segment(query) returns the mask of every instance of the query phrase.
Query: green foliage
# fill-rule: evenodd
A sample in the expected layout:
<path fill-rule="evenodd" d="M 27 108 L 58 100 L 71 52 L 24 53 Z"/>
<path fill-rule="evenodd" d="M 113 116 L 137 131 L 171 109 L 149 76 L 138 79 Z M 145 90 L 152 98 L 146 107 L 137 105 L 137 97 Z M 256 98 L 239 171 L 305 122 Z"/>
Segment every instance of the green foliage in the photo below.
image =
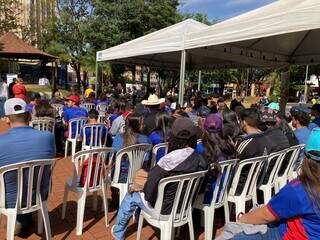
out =
<path fill-rule="evenodd" d="M 22 28 L 19 22 L 19 15 L 21 11 L 21 4 L 19 0 L 0 0 L 0 14 L 1 12 L 0 21 L 0 35 L 12 31 L 17 31 Z"/>

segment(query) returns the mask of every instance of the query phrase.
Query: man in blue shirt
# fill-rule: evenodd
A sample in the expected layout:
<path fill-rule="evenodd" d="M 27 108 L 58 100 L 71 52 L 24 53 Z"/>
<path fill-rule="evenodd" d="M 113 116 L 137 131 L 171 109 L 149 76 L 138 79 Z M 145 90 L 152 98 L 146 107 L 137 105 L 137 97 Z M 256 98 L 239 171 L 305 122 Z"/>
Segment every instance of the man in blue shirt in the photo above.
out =
<path fill-rule="evenodd" d="M 310 123 L 310 118 L 308 114 L 302 110 L 300 109 L 292 109 L 291 112 L 292 122 L 292 126 L 297 129 L 294 132 L 295 135 L 300 144 L 306 144 L 308 140 L 311 133 L 312 132 L 308 129 L 309 121 Z"/>
<path fill-rule="evenodd" d="M 88 112 L 84 109 L 80 107 L 79 106 L 80 102 L 80 98 L 79 97 L 75 95 L 72 95 L 66 99 L 68 100 L 67 104 L 67 107 L 64 108 L 64 119 L 66 127 L 68 127 L 69 123 L 70 120 L 81 117 L 88 117 Z M 75 133 L 76 131 L 76 125 L 73 125 L 72 128 L 72 133 Z M 67 137 L 69 133 L 65 133 L 65 137 Z M 75 137 L 73 134 L 72 137 Z"/>
<path fill-rule="evenodd" d="M 29 121 L 31 120 L 31 116 L 26 107 L 26 103 L 21 99 L 13 98 L 6 101 L 4 106 L 5 110 L 5 120 L 10 127 L 9 131 L 7 133 L 0 135 L 0 167 L 11 164 L 34 160 L 49 159 L 53 159 L 55 155 L 55 149 L 54 136 L 50 132 L 38 131 L 29 126 Z M 6 208 L 15 208 L 17 189 L 16 190 L 17 179 L 16 172 L 10 172 L 5 176 L 6 198 Z M 30 214 L 17 215 L 17 221 L 21 223 L 23 227 L 27 227 L 32 221 Z M 44 173 L 44 188 L 41 193 L 47 196 L 49 187 L 49 180 L 50 173 Z"/>

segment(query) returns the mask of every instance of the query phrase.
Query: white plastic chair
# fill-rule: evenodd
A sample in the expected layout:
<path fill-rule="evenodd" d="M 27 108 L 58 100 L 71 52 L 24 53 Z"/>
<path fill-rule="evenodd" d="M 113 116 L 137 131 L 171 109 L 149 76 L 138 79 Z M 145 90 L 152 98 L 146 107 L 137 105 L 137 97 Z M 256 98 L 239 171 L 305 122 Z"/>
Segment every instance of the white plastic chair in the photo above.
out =
<path fill-rule="evenodd" d="M 202 210 L 204 213 L 205 240 L 212 240 L 213 238 L 214 217 L 215 213 L 215 209 L 222 207 L 227 207 L 227 200 L 228 188 L 232 177 L 234 173 L 234 168 L 238 160 L 239 159 L 233 159 L 224 161 L 219 163 L 221 167 L 221 172 L 220 176 L 216 179 L 211 202 L 208 204 L 203 203 L 204 198 L 204 194 L 200 194 L 197 198 L 193 207 Z M 226 212 L 225 210 L 225 222 L 229 222 L 229 216 L 226 215 L 229 211 L 228 208 Z"/>
<path fill-rule="evenodd" d="M 290 168 L 288 172 L 288 181 L 292 181 L 294 179 L 298 177 L 298 172 L 300 169 L 304 159 L 304 154 L 305 144 L 301 144 L 300 147 L 300 148 L 297 153 L 297 157 L 295 161 Z"/>
<path fill-rule="evenodd" d="M 293 170 L 298 159 L 299 159 L 300 153 L 304 148 L 306 146 L 303 144 L 299 145 L 298 145 L 288 148 L 285 154 L 282 165 L 280 167 L 280 171 L 278 177 L 277 175 L 275 190 L 277 194 L 283 186 L 284 187 L 287 184 L 290 177 L 290 173 L 292 175 Z"/>
<path fill-rule="evenodd" d="M 167 240 L 174 239 L 174 228 L 182 226 L 188 223 L 189 227 L 190 240 L 194 240 L 194 233 L 192 215 L 192 209 L 193 201 L 197 194 L 203 179 L 207 171 L 200 171 L 194 173 L 175 176 L 162 179 L 159 183 L 158 188 L 158 193 L 157 198 L 154 209 L 152 210 L 152 214 L 149 214 L 141 210 L 138 226 L 137 239 L 138 240 L 140 239 L 141 233 L 142 228 L 144 219 L 150 224 L 155 227 L 160 228 L 161 232 L 161 240 Z M 176 184 L 177 188 L 173 203 L 173 205 L 170 215 L 165 215 L 161 214 L 162 207 L 165 196 L 165 190 L 168 185 L 172 186 L 172 184 Z"/>
<path fill-rule="evenodd" d="M 63 113 L 63 111 L 64 105 L 62 104 L 51 104 L 52 107 L 55 108 L 56 112 L 57 115 L 55 116 L 59 116 L 62 117 Z"/>
<path fill-rule="evenodd" d="M 55 130 L 55 119 L 48 117 L 42 117 L 40 118 L 33 118 L 30 124 L 33 128 L 38 130 L 41 131 L 48 131 L 54 134 Z"/>
<path fill-rule="evenodd" d="M 107 142 L 107 138 L 108 130 L 107 126 L 104 124 L 87 124 L 83 126 L 81 131 L 82 131 L 83 136 L 82 143 L 82 150 L 87 150 L 95 148 L 105 147 Z M 87 136 L 86 132 L 88 131 L 90 132 L 90 136 Z M 89 144 L 87 144 L 88 140 L 89 140 Z"/>
<path fill-rule="evenodd" d="M 261 177 L 260 182 L 258 185 L 258 189 L 262 191 L 263 192 L 264 204 L 266 204 L 271 200 L 272 196 L 272 190 L 274 190 L 275 192 L 277 178 L 280 170 L 280 165 L 281 167 L 284 157 L 284 156 L 287 151 L 287 149 L 280 151 L 269 155 L 265 164 L 264 169 L 261 173 Z M 265 175 L 269 172 L 269 176 Z"/>
<path fill-rule="evenodd" d="M 161 143 L 154 146 L 153 145 L 152 152 L 152 157 L 150 166 L 151 168 L 155 166 L 157 158 L 158 151 L 162 149 L 164 149 L 165 152 L 163 153 L 167 154 L 168 150 L 168 144 L 167 142 L 165 143 Z"/>
<path fill-rule="evenodd" d="M 99 103 L 96 105 L 96 109 L 99 113 L 101 111 L 106 112 L 108 108 L 108 105 L 105 103 Z"/>
<path fill-rule="evenodd" d="M 76 146 L 80 132 L 82 128 L 87 122 L 88 119 L 85 117 L 79 117 L 81 118 L 76 118 L 69 121 L 68 132 L 68 136 L 66 140 L 65 147 L 65 157 L 67 157 L 69 141 L 71 143 L 72 151 L 72 156 L 75 154 L 76 150 Z M 72 131 L 72 126 L 75 126 L 75 132 Z"/>
<path fill-rule="evenodd" d="M 263 164 L 266 160 L 268 156 L 263 156 L 254 158 L 242 160 L 238 163 L 235 169 L 235 174 L 233 178 L 231 186 L 229 191 L 227 201 L 235 204 L 236 218 L 241 212 L 245 213 L 245 205 L 247 201 L 252 201 L 253 205 L 257 204 L 257 180 L 262 168 Z M 243 187 L 241 192 L 237 192 L 238 184 L 239 186 L 239 181 L 241 176 L 245 178 L 246 180 Z M 248 173 L 246 174 L 241 171 L 245 168 L 248 169 Z M 228 212 L 224 213 L 228 216 L 231 214 Z M 226 206 L 225 211 L 230 209 Z"/>
<path fill-rule="evenodd" d="M 136 144 L 138 145 L 133 145 L 122 149 L 118 151 L 116 155 L 115 160 L 114 174 L 112 179 L 111 186 L 119 189 L 119 207 L 128 190 L 129 184 L 133 183 L 133 178 L 137 170 L 141 169 L 146 158 L 148 154 L 151 150 L 153 145 L 149 144 Z M 127 156 L 127 160 L 129 163 L 128 174 L 127 179 L 125 183 L 121 183 L 120 181 L 121 167 L 122 158 L 126 156 Z"/>
<path fill-rule="evenodd" d="M 95 104 L 93 103 L 84 103 L 80 104 L 80 107 L 86 109 L 87 111 L 88 112 L 93 109 L 95 109 Z"/>
<path fill-rule="evenodd" d="M 103 198 L 103 205 L 105 216 L 105 222 L 106 228 L 108 225 L 108 207 L 106 191 L 106 180 L 105 163 L 107 162 L 107 158 L 112 157 L 115 150 L 111 148 L 99 148 L 101 149 L 96 149 L 81 151 L 76 153 L 73 157 L 73 177 L 70 178 L 65 185 L 65 189 L 62 210 L 62 220 L 65 216 L 68 196 L 69 190 L 77 194 L 77 214 L 76 235 L 82 235 L 84 212 L 87 193 L 94 193 L 93 205 L 93 209 L 96 210 L 97 208 L 97 192 L 101 191 Z M 81 178 L 83 163 L 87 162 L 87 173 L 84 185 L 80 186 L 79 178 Z"/>
<path fill-rule="evenodd" d="M 48 179 L 48 194 L 50 186 L 52 170 L 55 160 L 51 159 L 49 160 L 34 160 L 5 166 L 0 168 L 0 182 L 1 186 L 0 191 L 0 214 L 3 214 L 7 216 L 7 240 L 13 240 L 15 231 L 16 218 L 18 214 L 25 214 L 34 212 L 38 212 L 38 234 L 42 233 L 44 223 L 46 239 L 51 239 L 51 233 L 50 222 L 48 214 L 47 199 L 42 199 L 41 189 L 44 187 L 43 182 L 44 170 L 50 179 Z M 6 185 L 5 181 L 6 175 L 10 173 L 16 173 L 17 190 L 16 194 L 16 203 L 14 208 L 6 208 Z"/>

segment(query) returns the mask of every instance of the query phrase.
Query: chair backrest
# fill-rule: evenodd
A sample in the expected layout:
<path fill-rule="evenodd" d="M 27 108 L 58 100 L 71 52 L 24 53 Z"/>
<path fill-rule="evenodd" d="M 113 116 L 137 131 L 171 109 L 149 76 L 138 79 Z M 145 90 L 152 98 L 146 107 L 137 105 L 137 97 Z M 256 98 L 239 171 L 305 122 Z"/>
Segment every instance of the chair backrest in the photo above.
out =
<path fill-rule="evenodd" d="M 267 156 L 261 156 L 259 157 L 248 159 L 242 160 L 241 159 L 237 165 L 236 164 L 235 173 L 232 182 L 231 187 L 229 191 L 229 195 L 236 196 L 234 195 L 240 196 L 244 196 L 246 197 L 251 196 L 251 197 L 256 194 L 257 182 L 258 177 L 260 173 L 264 163 L 267 159 Z M 243 187 L 238 190 L 237 191 L 240 179 L 245 179 L 245 181 Z"/>
<path fill-rule="evenodd" d="M 54 134 L 55 126 L 55 119 L 48 117 L 42 117 L 40 118 L 33 118 L 31 122 L 31 126 L 36 129 L 40 131 L 48 131 Z"/>
<path fill-rule="evenodd" d="M 304 150 L 305 146 L 305 144 L 301 144 L 288 148 L 284 158 L 285 163 L 284 161 L 283 163 L 280 170 L 279 176 L 288 176 L 294 169 L 300 157 L 302 157 L 304 156 L 301 156 L 301 152 Z"/>
<path fill-rule="evenodd" d="M 105 103 L 100 103 L 96 105 L 96 109 L 99 113 L 101 111 L 106 112 L 108 108 L 108 105 Z"/>
<path fill-rule="evenodd" d="M 105 171 L 105 165 L 108 161 L 109 158 L 112 158 L 115 151 L 113 148 L 99 148 L 97 149 L 93 149 L 81 151 L 77 152 L 73 157 L 73 175 L 72 182 L 73 186 L 78 187 L 79 181 L 83 180 L 83 188 L 90 192 L 96 191 L 102 187 L 107 173 Z"/>
<path fill-rule="evenodd" d="M 62 104 L 51 104 L 52 107 L 56 110 L 56 114 L 58 114 L 55 116 L 59 116 L 62 117 L 63 111 L 63 109 L 64 105 Z"/>
<path fill-rule="evenodd" d="M 210 207 L 213 208 L 220 206 L 224 203 L 227 197 L 228 191 L 228 187 L 230 186 L 230 182 L 232 178 L 234 175 L 234 171 L 236 164 L 239 160 L 240 159 L 231 159 L 233 160 L 228 160 L 222 161 L 219 163 L 221 168 L 221 173 L 217 178 L 215 183 L 215 187 L 213 193 L 213 197 L 211 201 Z"/>
<path fill-rule="evenodd" d="M 95 104 L 93 103 L 83 103 L 79 106 L 82 108 L 86 109 L 87 111 L 88 112 L 93 109 L 95 109 Z"/>
<path fill-rule="evenodd" d="M 152 146 L 151 144 L 136 144 L 138 145 L 133 145 L 122 149 L 118 151 L 116 155 L 114 172 L 113 181 L 114 183 L 118 183 L 119 181 L 120 174 L 121 170 L 121 163 L 123 156 L 127 156 L 129 163 L 128 175 L 127 180 L 127 184 L 128 184 L 132 183 L 133 179 L 134 176 L 136 171 L 142 168 L 143 164 L 146 159 L 147 155 L 151 152 Z"/>
<path fill-rule="evenodd" d="M 107 126 L 104 124 L 85 124 L 82 128 L 83 139 L 82 140 L 82 146 L 89 146 L 90 148 L 95 147 L 104 147 L 106 146 L 108 130 Z"/>
<path fill-rule="evenodd" d="M 45 160 L 36 160 L 18 163 L 4 166 L 0 168 L 0 207 L 5 209 L 6 203 L 6 198 L 7 190 L 6 181 L 10 174 L 11 180 L 16 179 L 16 193 L 15 208 L 18 214 L 21 213 L 31 212 L 40 208 L 40 202 L 47 200 L 41 198 L 46 198 L 50 188 L 52 171 L 55 161 L 54 159 L 49 159 Z M 43 188 L 47 188 L 45 192 L 43 192 Z"/>
<path fill-rule="evenodd" d="M 76 139 L 78 137 L 83 126 L 87 123 L 88 119 L 85 117 L 79 117 L 81 118 L 76 118 L 72 119 L 69 121 L 68 132 L 68 138 L 72 139 Z"/>
<path fill-rule="evenodd" d="M 105 123 L 105 122 L 107 119 L 108 118 L 107 113 L 106 111 L 99 111 L 98 120 L 99 123 Z"/>
<path fill-rule="evenodd" d="M 259 184 L 257 185 L 263 185 L 268 184 L 275 183 L 277 177 L 284 158 L 287 151 L 287 149 L 285 149 L 283 150 L 275 153 L 271 153 L 268 157 L 267 160 L 264 165 L 263 169 L 260 174 L 261 175 Z"/>
<path fill-rule="evenodd" d="M 151 168 L 154 167 L 157 161 L 157 158 L 159 151 L 163 151 L 164 155 L 166 155 L 168 151 L 168 144 L 166 141 L 165 143 L 161 143 L 154 146 L 153 145 L 152 153 L 152 157 L 150 166 Z"/>
<path fill-rule="evenodd" d="M 160 180 L 158 187 L 158 193 L 157 198 L 152 216 L 155 219 L 161 219 L 167 217 L 161 214 L 163 203 L 165 198 L 166 186 L 174 184 L 177 186 L 176 192 L 173 203 L 173 208 L 172 206 L 170 217 L 173 222 L 178 223 L 183 221 L 187 221 L 188 218 L 191 217 L 191 211 L 194 200 L 198 193 L 199 189 L 204 177 L 208 170 L 193 173 L 174 176 L 166 178 Z"/>

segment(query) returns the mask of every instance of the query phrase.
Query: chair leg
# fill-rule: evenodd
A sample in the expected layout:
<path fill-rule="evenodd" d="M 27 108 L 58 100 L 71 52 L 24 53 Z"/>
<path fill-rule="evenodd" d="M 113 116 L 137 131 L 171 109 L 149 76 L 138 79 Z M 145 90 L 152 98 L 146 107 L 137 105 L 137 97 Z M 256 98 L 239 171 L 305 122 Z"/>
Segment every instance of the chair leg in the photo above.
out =
<path fill-rule="evenodd" d="M 214 212 L 216 211 L 207 210 L 206 209 L 204 213 L 205 221 L 205 227 L 204 225 L 205 231 L 205 240 L 212 240 L 213 233 L 214 219 Z"/>
<path fill-rule="evenodd" d="M 103 201 L 103 205 L 105 217 L 105 224 L 107 228 L 109 226 L 108 215 L 108 200 L 107 198 L 105 186 L 103 186 L 102 189 Z"/>
<path fill-rule="evenodd" d="M 92 207 L 93 211 L 97 211 L 97 202 L 98 204 L 97 197 L 97 191 L 93 192 L 93 203 Z"/>
<path fill-rule="evenodd" d="M 188 218 L 189 218 L 188 224 L 189 228 L 189 230 L 190 240 L 194 240 L 194 229 L 193 224 L 192 213 L 192 209 L 190 209 L 190 213 Z"/>
<path fill-rule="evenodd" d="M 238 221 L 237 216 L 241 213 L 245 213 L 245 205 L 246 203 L 244 199 L 237 199 L 235 203 L 235 207 L 236 217 L 237 220 L 235 221 Z"/>
<path fill-rule="evenodd" d="M 161 223 L 160 229 L 161 231 L 161 235 L 160 240 L 169 240 L 174 239 L 174 229 L 171 222 L 167 222 L 165 223 Z"/>
<path fill-rule="evenodd" d="M 85 208 L 86 197 L 86 193 L 84 191 L 79 198 L 77 202 L 77 220 L 76 231 L 76 235 L 82 235 L 83 225 L 84 212 Z"/>
<path fill-rule="evenodd" d="M 76 151 L 76 145 L 77 143 L 76 142 L 72 142 L 71 146 L 72 148 L 72 157 L 75 155 Z"/>
<path fill-rule="evenodd" d="M 68 144 L 69 146 L 68 142 L 69 144 L 68 140 L 66 140 L 65 145 L 65 159 L 67 157 L 68 151 Z"/>
<path fill-rule="evenodd" d="M 229 205 L 228 201 L 225 201 L 224 206 L 225 221 L 225 223 L 231 222 L 230 221 L 230 216 Z"/>
<path fill-rule="evenodd" d="M 15 212 L 13 213 L 9 213 L 7 216 L 7 240 L 14 240 L 15 228 L 17 213 Z"/>
<path fill-rule="evenodd" d="M 65 215 L 66 211 L 67 203 L 69 190 L 67 186 L 65 186 L 64 196 L 63 201 L 62 210 L 62 214 L 61 219 L 65 219 Z"/>
<path fill-rule="evenodd" d="M 43 233 L 43 223 L 44 225 L 43 220 L 41 208 L 37 213 L 37 231 L 39 235 Z"/>
<path fill-rule="evenodd" d="M 48 211 L 47 201 L 45 201 L 40 203 L 41 205 L 41 211 L 43 219 L 44 229 L 45 227 L 46 238 L 47 240 L 51 240 L 52 237 L 51 232 L 50 222 L 49 218 Z"/>
<path fill-rule="evenodd" d="M 143 225 L 144 218 L 142 214 L 140 214 L 139 219 L 138 225 L 137 238 L 135 239 L 140 240 L 141 236 L 141 233 Z"/>

